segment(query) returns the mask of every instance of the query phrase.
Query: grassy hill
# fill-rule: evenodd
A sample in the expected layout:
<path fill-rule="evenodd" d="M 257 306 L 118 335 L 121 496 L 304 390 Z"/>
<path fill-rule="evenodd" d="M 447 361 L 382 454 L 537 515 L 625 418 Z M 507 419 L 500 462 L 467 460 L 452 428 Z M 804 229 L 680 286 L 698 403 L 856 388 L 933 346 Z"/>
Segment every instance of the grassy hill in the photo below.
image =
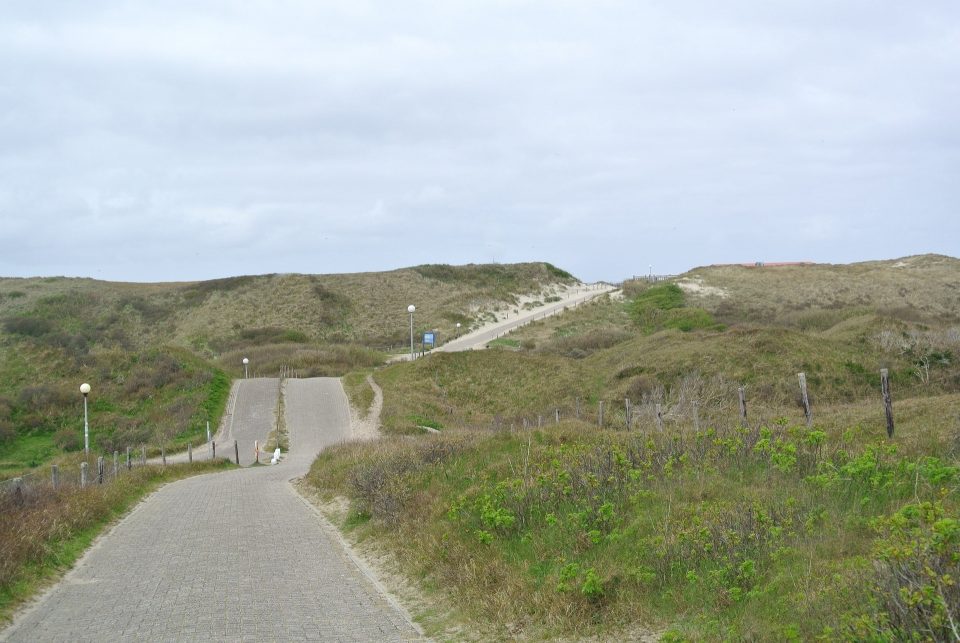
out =
<path fill-rule="evenodd" d="M 666 283 L 628 282 L 621 297 L 607 297 L 517 330 L 494 351 L 433 355 L 411 364 L 394 364 L 373 373 L 384 393 L 382 422 L 387 433 L 406 435 L 375 444 L 346 445 L 322 454 L 309 478 L 325 495 L 350 497 L 350 511 L 341 516 L 345 529 L 388 550 L 438 603 L 452 605 L 452 615 L 424 613 L 429 630 L 448 637 L 464 619 L 485 638 L 558 637 L 635 638 L 652 630 L 671 640 L 943 640 L 960 616 L 960 380 L 960 260 L 926 256 L 846 266 L 701 267 Z M 897 433 L 888 439 L 879 381 L 881 367 L 890 371 Z M 799 399 L 798 372 L 806 373 L 814 422 L 808 428 Z M 738 388 L 746 389 L 747 421 L 740 420 Z M 422 425 L 441 433 L 422 435 Z M 628 431 L 626 398 L 632 403 Z"/>
<path fill-rule="evenodd" d="M 570 275 L 548 264 L 533 263 L 516 265 L 424 266 L 383 273 L 331 275 L 277 275 L 249 276 L 190 283 L 141 284 L 62 278 L 0 279 L 0 478 L 40 463 L 63 451 L 82 447 L 82 399 L 77 391 L 81 381 L 91 382 L 93 448 L 106 451 L 142 444 L 176 446 L 201 439 L 207 419 L 216 425 L 226 400 L 230 378 L 242 375 L 241 357 L 250 357 L 252 374 L 276 375 L 282 366 L 305 375 L 340 375 L 352 369 L 380 364 L 391 345 L 403 346 L 409 334 L 407 304 L 417 305 L 416 329 L 437 328 L 442 336 L 451 335 L 457 321 L 469 328 L 483 311 L 515 304 L 517 295 L 537 292 L 574 281 Z"/>

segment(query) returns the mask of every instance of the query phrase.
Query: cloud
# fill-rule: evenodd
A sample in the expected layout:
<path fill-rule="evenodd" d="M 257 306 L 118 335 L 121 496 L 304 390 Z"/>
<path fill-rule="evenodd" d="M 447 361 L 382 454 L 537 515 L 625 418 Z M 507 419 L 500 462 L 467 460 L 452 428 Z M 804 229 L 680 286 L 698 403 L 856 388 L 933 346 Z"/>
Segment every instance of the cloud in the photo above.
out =
<path fill-rule="evenodd" d="M 846 261 L 931 251 L 956 253 L 958 136 L 960 8 L 950 1 L 878 8 L 861 0 L 765 3 L 758 0 L 654 2 L 599 1 L 385 2 L 146 2 L 32 3 L 10 0 L 0 29 L 0 200 L 0 275 L 63 273 L 125 279 L 192 279 L 252 272 L 371 270 L 436 261 L 549 260 L 587 278 L 615 279 L 660 265 L 670 273 L 719 259 L 744 260 L 797 257 Z"/>

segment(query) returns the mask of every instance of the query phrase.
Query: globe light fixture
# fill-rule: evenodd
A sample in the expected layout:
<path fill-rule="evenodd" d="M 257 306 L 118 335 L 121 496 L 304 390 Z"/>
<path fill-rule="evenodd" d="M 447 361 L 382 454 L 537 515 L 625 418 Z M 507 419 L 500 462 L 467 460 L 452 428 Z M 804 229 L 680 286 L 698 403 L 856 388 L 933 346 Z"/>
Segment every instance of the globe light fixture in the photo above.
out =
<path fill-rule="evenodd" d="M 410 316 L 410 358 L 412 362 L 415 358 L 414 353 L 414 338 L 413 321 L 413 317 L 416 307 L 412 304 L 407 307 L 407 310 Z"/>
<path fill-rule="evenodd" d="M 80 392 L 82 393 L 84 402 L 84 447 L 85 455 L 89 455 L 89 434 L 88 411 L 88 396 L 91 390 L 90 384 L 86 383 L 82 383 L 80 387 Z"/>

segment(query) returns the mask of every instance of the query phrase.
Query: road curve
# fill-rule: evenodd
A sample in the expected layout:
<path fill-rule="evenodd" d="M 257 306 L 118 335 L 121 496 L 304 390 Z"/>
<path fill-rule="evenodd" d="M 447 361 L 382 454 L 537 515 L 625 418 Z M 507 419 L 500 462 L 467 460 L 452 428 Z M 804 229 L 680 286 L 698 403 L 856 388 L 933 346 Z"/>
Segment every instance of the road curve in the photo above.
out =
<path fill-rule="evenodd" d="M 350 436 L 348 403 L 337 378 L 286 381 L 286 420 L 293 450 L 281 464 L 200 476 L 169 484 L 147 498 L 95 545 L 66 577 L 0 635 L 2 641 L 90 640 L 199 641 L 268 640 L 303 641 L 312 640 L 397 641 L 418 639 L 420 635 L 407 618 L 358 568 L 313 509 L 291 487 L 289 479 L 305 474 L 319 450 Z M 269 395 L 257 395 L 257 403 L 242 399 L 255 387 L 242 386 L 239 393 L 233 424 L 234 435 L 258 436 Z"/>

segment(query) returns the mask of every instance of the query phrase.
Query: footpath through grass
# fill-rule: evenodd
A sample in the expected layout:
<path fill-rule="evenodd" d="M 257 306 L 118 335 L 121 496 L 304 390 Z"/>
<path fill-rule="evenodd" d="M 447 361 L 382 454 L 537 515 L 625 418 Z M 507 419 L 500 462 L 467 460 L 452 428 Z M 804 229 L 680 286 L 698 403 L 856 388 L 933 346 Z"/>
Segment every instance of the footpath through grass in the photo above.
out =
<path fill-rule="evenodd" d="M 835 435 L 779 422 L 763 427 L 647 434 L 605 431 L 574 422 L 530 432 L 448 431 L 441 435 L 389 438 L 378 443 L 346 444 L 324 451 L 307 478 L 324 495 L 349 497 L 351 510 L 343 526 L 359 538 L 373 538 L 394 552 L 406 572 L 488 637 L 618 636 L 648 630 L 661 632 L 666 640 L 835 640 L 953 640 L 960 617 L 960 436 L 915 436 L 892 442 L 879 432 L 855 428 Z M 434 617 L 427 630 L 442 633 L 450 624 Z M 940 443 L 936 452 L 915 446 Z"/>
<path fill-rule="evenodd" d="M 105 485 L 91 485 L 84 489 L 62 488 L 57 491 L 42 487 L 27 493 L 20 500 L 12 493 L 0 494 L 0 544 L 0 624 L 8 622 L 17 608 L 60 574 L 68 570 L 86 550 L 94 539 L 117 518 L 129 511 L 138 501 L 163 484 L 193 475 L 223 470 L 234 466 L 227 460 L 174 465 L 137 467 Z"/>

